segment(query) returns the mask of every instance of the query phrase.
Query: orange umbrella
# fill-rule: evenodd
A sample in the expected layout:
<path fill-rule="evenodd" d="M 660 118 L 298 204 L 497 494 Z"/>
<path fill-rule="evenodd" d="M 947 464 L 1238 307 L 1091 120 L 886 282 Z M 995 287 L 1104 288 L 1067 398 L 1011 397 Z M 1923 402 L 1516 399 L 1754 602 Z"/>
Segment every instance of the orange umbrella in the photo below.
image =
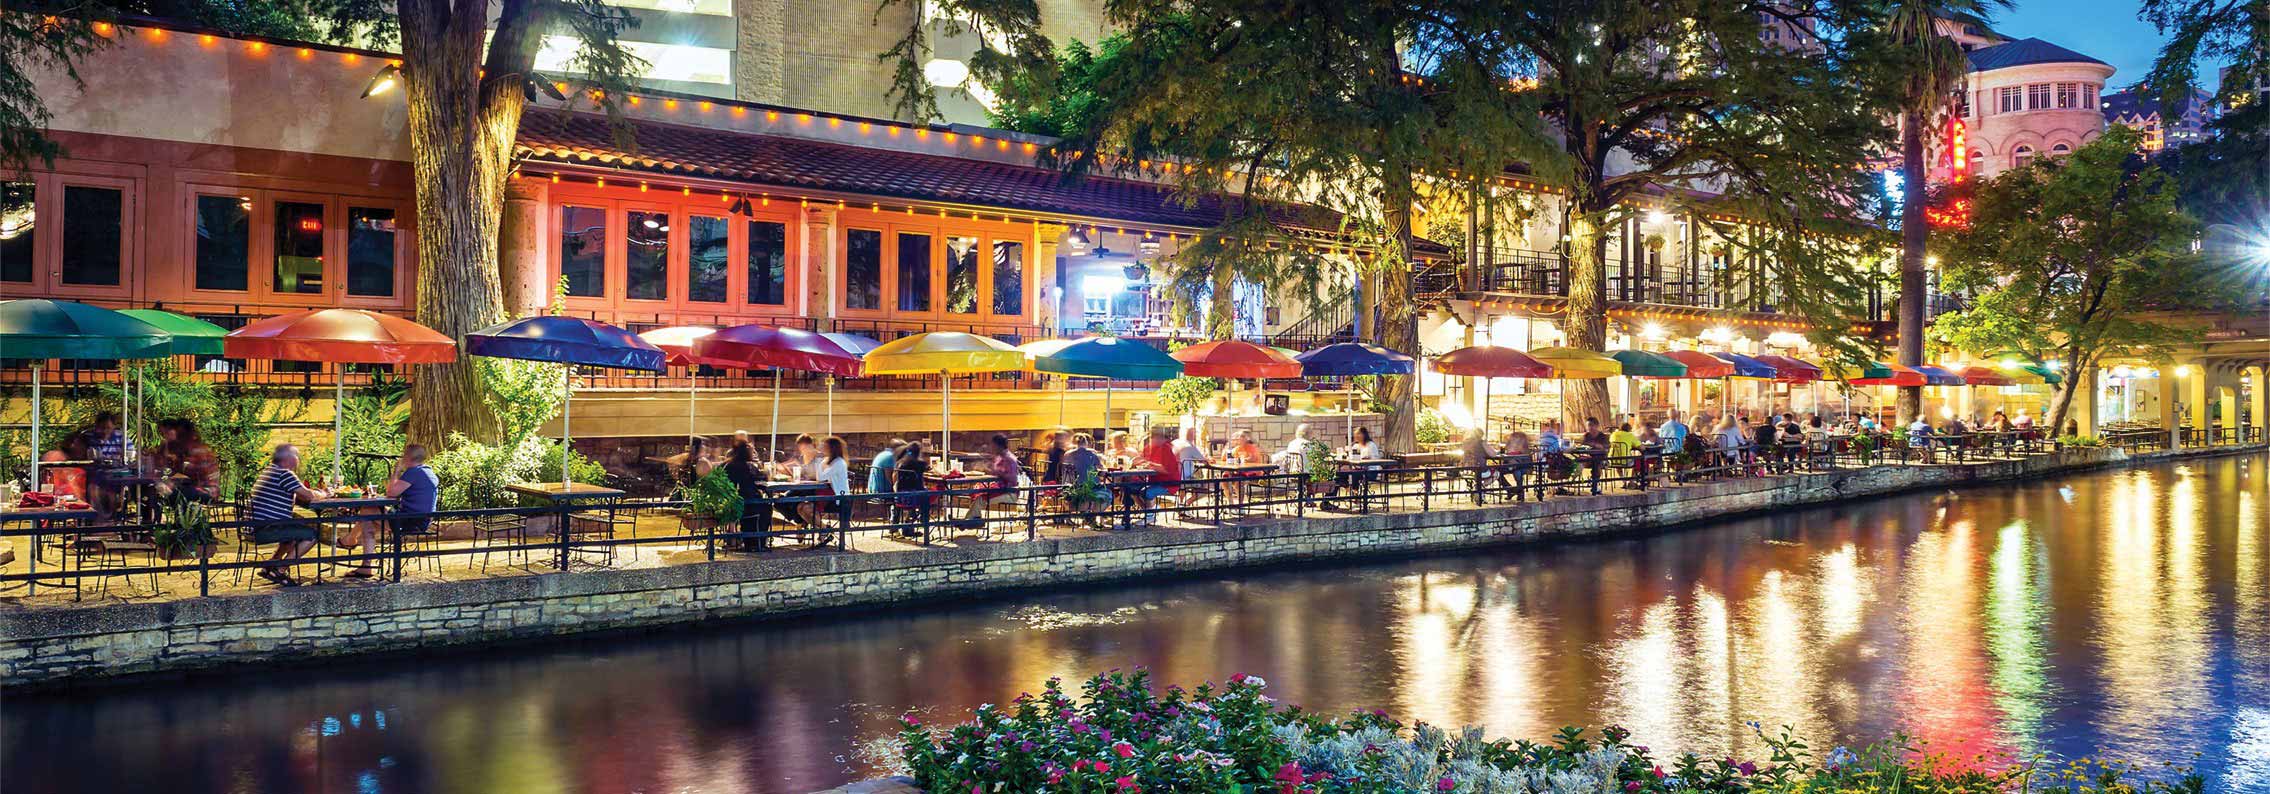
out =
<path fill-rule="evenodd" d="M 450 337 L 406 319 L 361 309 L 334 308 L 302 311 L 263 319 L 233 331 L 223 338 L 224 355 L 234 358 L 333 362 L 336 366 L 334 414 L 334 481 L 342 475 L 345 363 L 423 364 L 452 362 L 457 358 L 456 343 Z"/>

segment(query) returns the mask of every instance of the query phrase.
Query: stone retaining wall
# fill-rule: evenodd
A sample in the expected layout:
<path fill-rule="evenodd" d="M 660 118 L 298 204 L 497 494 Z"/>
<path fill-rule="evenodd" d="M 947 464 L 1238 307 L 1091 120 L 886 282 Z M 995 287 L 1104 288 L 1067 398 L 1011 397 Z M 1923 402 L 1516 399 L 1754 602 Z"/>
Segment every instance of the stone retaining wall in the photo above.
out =
<path fill-rule="evenodd" d="M 1136 532 L 983 546 L 872 553 L 743 558 L 648 569 L 537 574 L 458 582 L 264 592 L 158 603 L 26 608 L 0 613 L 0 687 L 66 685 L 115 676 L 539 638 L 558 635 L 967 597 L 1012 590 L 1329 558 L 1379 557 L 1643 529 L 1842 499 L 2030 477 L 2130 460 L 2117 450 L 2074 450 L 2055 456 L 1960 466 L 1892 466 L 1481 508 L 1439 504 L 1429 512 L 1279 520 L 1231 527 Z"/>

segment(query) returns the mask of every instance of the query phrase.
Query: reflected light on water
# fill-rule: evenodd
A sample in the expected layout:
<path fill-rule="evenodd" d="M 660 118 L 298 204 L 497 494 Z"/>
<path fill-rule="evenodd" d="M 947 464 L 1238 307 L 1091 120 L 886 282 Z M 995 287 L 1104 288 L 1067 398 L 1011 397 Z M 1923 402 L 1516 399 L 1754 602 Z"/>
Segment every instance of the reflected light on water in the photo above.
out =
<path fill-rule="evenodd" d="M 346 663 L 90 692 L 11 697 L 0 718 L 8 791 L 702 792 L 804 794 L 889 770 L 895 717 L 913 709 L 935 724 L 1040 688 L 1042 681 L 1146 665 L 1159 680 L 1188 686 L 1242 672 L 1268 677 L 1274 696 L 1326 714 L 1384 706 L 1399 719 L 1482 726 L 1496 736 L 1541 739 L 1563 724 L 1624 724 L 1642 745 L 1711 755 L 1758 749 L 1747 720 L 1794 727 L 1819 749 L 1907 732 L 1952 759 L 2040 752 L 2153 762 L 2203 753 L 2204 772 L 2227 792 L 2270 789 L 2270 485 L 2254 457 L 2100 473 L 2014 486 L 1919 494 L 1662 534 L 1377 564 L 1224 574 L 1167 583 L 1074 590 L 992 601 L 408 659 Z"/>

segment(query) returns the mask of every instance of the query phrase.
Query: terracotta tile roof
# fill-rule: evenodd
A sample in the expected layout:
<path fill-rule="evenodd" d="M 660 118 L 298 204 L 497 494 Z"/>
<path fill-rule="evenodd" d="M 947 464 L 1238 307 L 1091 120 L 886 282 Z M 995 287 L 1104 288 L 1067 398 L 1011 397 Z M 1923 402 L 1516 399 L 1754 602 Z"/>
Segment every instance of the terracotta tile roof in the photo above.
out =
<path fill-rule="evenodd" d="M 634 122 L 635 153 L 619 149 L 604 117 L 589 114 L 532 111 L 523 116 L 516 149 L 532 160 L 570 164 L 590 164 L 791 189 L 798 188 L 894 199 L 962 204 L 1132 224 L 1208 228 L 1222 220 L 1223 201 L 1211 196 L 1185 207 L 1169 187 L 1133 180 L 1096 177 L 1069 179 L 1050 169 L 989 161 L 848 145 L 779 136 L 707 129 L 642 121 Z M 1279 205 L 1274 212 L 1277 222 L 1308 233 L 1333 234 L 1341 216 L 1332 210 L 1308 205 Z M 1439 255 L 1448 249 L 1428 240 L 1417 244 L 1420 255 Z"/>

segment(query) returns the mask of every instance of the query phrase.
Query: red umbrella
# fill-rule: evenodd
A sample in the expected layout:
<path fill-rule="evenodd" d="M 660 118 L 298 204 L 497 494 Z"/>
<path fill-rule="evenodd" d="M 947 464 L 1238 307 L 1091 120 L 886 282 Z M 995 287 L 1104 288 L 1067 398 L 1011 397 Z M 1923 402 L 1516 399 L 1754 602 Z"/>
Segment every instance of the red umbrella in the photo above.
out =
<path fill-rule="evenodd" d="M 1430 366 L 1440 374 L 1484 378 L 1481 423 L 1482 432 L 1487 435 L 1489 416 L 1489 390 L 1491 379 L 1501 377 L 1542 379 L 1555 377 L 1552 366 L 1514 348 L 1480 345 L 1453 350 L 1435 358 Z"/>
<path fill-rule="evenodd" d="M 777 444 L 781 371 L 787 369 L 821 373 L 833 376 L 854 377 L 862 373 L 862 355 L 848 350 L 836 340 L 817 332 L 749 324 L 722 329 L 694 341 L 693 354 L 699 361 L 716 366 L 743 368 L 769 368 L 773 370 L 772 423 L 769 456 L 777 456 Z"/>
<path fill-rule="evenodd" d="M 1214 377 L 1234 379 L 1299 378 L 1304 368 L 1299 361 L 1277 349 L 1240 340 L 1216 340 L 1193 345 L 1171 353 L 1171 357 L 1184 363 L 1184 375 L 1196 377 Z"/>
<path fill-rule="evenodd" d="M 1988 367 L 1974 365 L 1965 368 L 1958 373 L 1964 378 L 1966 385 L 1977 386 L 2009 386 L 2016 385 L 2016 381 L 2004 373 Z"/>
<path fill-rule="evenodd" d="M 430 364 L 456 361 L 457 345 L 450 337 L 406 319 L 361 309 L 332 308 L 297 312 L 254 321 L 222 338 L 225 357 L 329 362 L 337 363 L 334 410 L 334 481 L 342 475 L 343 446 L 344 363 Z"/>
<path fill-rule="evenodd" d="M 1550 378 L 1554 376 L 1551 366 L 1513 348 L 1482 345 L 1458 349 L 1437 357 L 1433 360 L 1432 369 L 1442 374 L 1472 377 L 1499 378 Z"/>
<path fill-rule="evenodd" d="M 1775 381 L 1790 383 L 1810 383 L 1819 380 L 1823 372 L 1818 366 L 1789 357 L 1776 355 L 1760 355 L 1753 358 L 1773 367 L 1776 371 Z"/>
<path fill-rule="evenodd" d="M 1686 377 L 1700 379 L 1722 378 L 1732 376 L 1735 370 L 1733 364 L 1709 354 L 1690 350 L 1667 351 L 1664 355 L 1680 362 L 1688 367 Z"/>

